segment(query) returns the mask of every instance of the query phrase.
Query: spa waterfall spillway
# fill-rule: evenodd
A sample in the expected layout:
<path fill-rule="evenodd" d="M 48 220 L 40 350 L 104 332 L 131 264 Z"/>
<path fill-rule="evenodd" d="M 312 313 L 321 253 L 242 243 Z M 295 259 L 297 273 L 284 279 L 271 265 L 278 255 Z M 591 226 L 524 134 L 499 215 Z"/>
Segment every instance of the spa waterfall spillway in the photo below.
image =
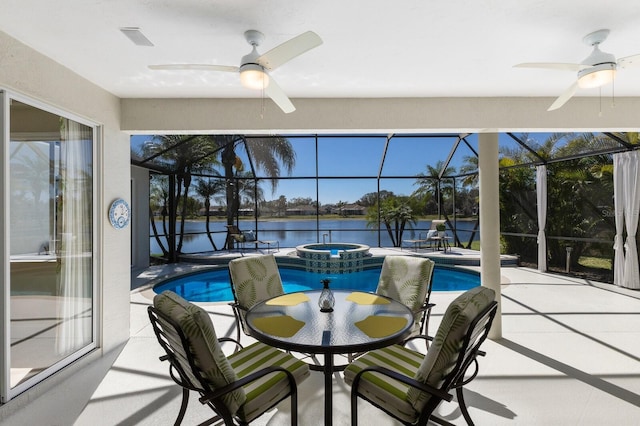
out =
<path fill-rule="evenodd" d="M 343 273 L 348 273 L 356 271 L 361 271 L 364 267 L 364 258 L 370 257 L 369 246 L 355 243 L 317 243 L 300 245 L 296 247 L 296 253 L 298 258 L 304 260 L 305 268 L 308 271 L 330 274 Z"/>

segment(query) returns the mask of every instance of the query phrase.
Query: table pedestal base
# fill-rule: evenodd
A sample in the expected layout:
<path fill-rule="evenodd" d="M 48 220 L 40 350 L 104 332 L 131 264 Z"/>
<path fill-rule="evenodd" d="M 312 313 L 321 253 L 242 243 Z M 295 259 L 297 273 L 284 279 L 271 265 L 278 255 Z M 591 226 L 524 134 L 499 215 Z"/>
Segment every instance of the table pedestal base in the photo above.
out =
<path fill-rule="evenodd" d="M 333 354 L 327 353 L 325 355 L 324 370 L 325 392 L 325 402 L 324 406 L 325 418 L 325 426 L 331 426 L 333 413 L 332 405 L 333 394 L 332 390 L 333 376 Z"/>

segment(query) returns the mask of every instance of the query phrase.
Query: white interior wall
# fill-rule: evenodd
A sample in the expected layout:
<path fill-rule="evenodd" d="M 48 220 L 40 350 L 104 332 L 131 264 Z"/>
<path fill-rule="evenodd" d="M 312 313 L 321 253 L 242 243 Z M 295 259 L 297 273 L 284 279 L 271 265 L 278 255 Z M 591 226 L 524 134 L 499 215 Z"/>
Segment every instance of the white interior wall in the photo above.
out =
<path fill-rule="evenodd" d="M 120 130 L 120 100 L 114 96 L 0 31 L 0 57 L 2 61 L 0 68 L 0 89 L 18 93 L 88 119 L 101 125 L 101 143 L 98 148 L 98 162 L 95 166 L 99 177 L 95 193 L 98 207 L 98 229 L 100 245 L 96 250 L 100 294 L 98 294 L 100 311 L 98 338 L 100 349 L 85 358 L 95 360 L 105 356 L 107 352 L 119 348 L 129 338 L 130 244 L 129 232 L 118 232 L 110 226 L 107 219 L 108 206 L 113 199 L 121 197 L 130 201 L 130 147 L 129 136 Z M 41 408 L 64 404 L 66 392 L 60 392 L 64 387 L 64 379 L 78 372 L 79 366 L 87 363 L 86 359 L 67 368 L 0 407 L 0 424 L 8 416 L 33 403 L 37 397 L 47 395 L 38 399 Z M 55 424 L 51 411 L 44 409 L 26 410 L 39 417 L 24 419 L 31 424 Z M 58 391 L 48 392 L 55 387 Z"/>

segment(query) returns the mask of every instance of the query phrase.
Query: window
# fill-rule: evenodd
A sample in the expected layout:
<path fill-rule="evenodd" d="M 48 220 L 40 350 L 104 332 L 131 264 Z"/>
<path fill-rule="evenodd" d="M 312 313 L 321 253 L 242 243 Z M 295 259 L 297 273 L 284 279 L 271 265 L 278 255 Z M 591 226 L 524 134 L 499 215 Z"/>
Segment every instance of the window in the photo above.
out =
<path fill-rule="evenodd" d="M 95 347 L 96 331 L 94 256 L 95 239 L 94 216 L 94 150 L 96 134 L 96 126 L 30 105 L 30 101 L 9 97 L 5 92 L 2 104 L 10 110 L 4 116 L 10 128 L 2 133 L 10 137 L 3 144 L 3 169 L 8 171 L 2 189 L 7 203 L 3 210 L 5 242 L 2 261 L 5 270 L 3 284 L 5 320 L 3 338 L 2 401 L 7 401 Z"/>

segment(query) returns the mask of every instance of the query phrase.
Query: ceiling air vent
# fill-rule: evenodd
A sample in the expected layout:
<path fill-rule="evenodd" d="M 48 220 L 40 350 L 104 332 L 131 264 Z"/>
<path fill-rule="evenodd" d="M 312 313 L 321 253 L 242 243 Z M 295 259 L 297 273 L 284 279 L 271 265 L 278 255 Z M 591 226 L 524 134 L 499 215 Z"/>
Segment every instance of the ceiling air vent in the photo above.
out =
<path fill-rule="evenodd" d="M 120 31 L 135 44 L 139 46 L 154 46 L 154 44 L 142 33 L 138 27 L 120 27 Z"/>

